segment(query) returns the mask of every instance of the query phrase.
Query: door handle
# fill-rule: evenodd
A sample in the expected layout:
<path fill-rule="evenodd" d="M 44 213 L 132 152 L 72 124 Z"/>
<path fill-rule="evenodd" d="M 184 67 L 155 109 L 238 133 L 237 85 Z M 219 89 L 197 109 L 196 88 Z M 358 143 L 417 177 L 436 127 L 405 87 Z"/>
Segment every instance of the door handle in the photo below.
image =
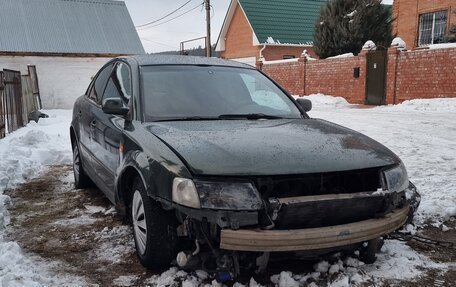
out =
<path fill-rule="evenodd" d="M 92 121 L 90 124 L 91 128 L 94 129 L 95 129 L 96 125 L 96 121 Z"/>
<path fill-rule="evenodd" d="M 82 116 L 82 111 L 80 109 L 78 114 L 79 118 L 83 117 Z"/>

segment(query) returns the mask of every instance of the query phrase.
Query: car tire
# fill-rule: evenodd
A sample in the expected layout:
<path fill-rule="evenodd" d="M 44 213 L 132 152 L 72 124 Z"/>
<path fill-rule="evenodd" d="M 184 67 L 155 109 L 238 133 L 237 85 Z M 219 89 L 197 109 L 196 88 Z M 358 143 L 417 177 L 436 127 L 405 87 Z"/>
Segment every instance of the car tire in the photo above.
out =
<path fill-rule="evenodd" d="M 160 204 L 147 195 L 142 181 L 137 177 L 133 183 L 130 207 L 131 221 L 133 227 L 133 231 L 137 255 L 140 261 L 146 268 L 153 269 L 168 267 L 172 261 L 177 255 L 177 246 L 178 242 L 177 235 L 177 226 L 175 216 L 173 212 L 166 211 L 161 208 Z"/>
<path fill-rule="evenodd" d="M 91 184 L 91 180 L 85 172 L 83 168 L 82 159 L 80 153 L 79 148 L 77 143 L 75 143 L 73 149 L 73 169 L 75 184 L 75 188 L 77 189 L 81 189 L 89 187 Z"/>

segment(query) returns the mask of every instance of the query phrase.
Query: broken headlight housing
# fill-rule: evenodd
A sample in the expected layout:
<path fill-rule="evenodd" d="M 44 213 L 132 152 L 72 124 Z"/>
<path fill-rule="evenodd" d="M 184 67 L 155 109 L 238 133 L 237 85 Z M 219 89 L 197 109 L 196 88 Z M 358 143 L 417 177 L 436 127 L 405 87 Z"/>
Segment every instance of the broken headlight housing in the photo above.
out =
<path fill-rule="evenodd" d="M 383 175 L 382 186 L 384 190 L 387 190 L 393 192 L 397 192 L 405 190 L 409 185 L 409 182 L 407 172 L 405 167 L 403 163 L 401 162 L 400 164 L 392 168 L 383 170 Z"/>
<path fill-rule="evenodd" d="M 199 197 L 194 183 L 191 179 L 181 178 L 174 178 L 172 188 L 172 201 L 181 205 L 193 208 L 201 208 Z"/>
<path fill-rule="evenodd" d="M 200 202 L 202 208 L 228 210 L 259 210 L 262 205 L 262 201 L 254 185 L 249 182 L 213 182 L 196 180 L 194 182 L 199 195 Z"/>

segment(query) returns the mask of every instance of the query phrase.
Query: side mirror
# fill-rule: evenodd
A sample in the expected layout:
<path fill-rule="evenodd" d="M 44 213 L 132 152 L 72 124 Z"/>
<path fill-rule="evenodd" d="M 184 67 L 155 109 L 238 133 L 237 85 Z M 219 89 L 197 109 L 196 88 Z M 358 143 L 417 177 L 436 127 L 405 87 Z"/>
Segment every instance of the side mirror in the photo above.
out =
<path fill-rule="evenodd" d="M 103 100 L 102 105 L 102 110 L 104 113 L 124 116 L 129 112 L 129 108 L 124 106 L 124 105 L 123 101 L 119 98 L 108 98 Z"/>
<path fill-rule="evenodd" d="M 312 107 L 312 102 L 308 99 L 303 98 L 300 98 L 296 99 L 297 102 L 305 112 L 307 112 L 311 111 Z"/>

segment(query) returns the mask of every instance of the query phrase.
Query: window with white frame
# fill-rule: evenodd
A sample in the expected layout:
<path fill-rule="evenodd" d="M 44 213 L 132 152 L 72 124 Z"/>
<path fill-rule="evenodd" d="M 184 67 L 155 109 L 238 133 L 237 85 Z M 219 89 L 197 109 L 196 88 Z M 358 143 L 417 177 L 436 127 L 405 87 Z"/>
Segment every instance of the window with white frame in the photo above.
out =
<path fill-rule="evenodd" d="M 418 46 L 422 46 L 439 43 L 443 42 L 447 24 L 447 14 L 448 14 L 446 10 L 442 11 L 435 12 L 422 14 L 419 17 L 419 33 Z"/>

